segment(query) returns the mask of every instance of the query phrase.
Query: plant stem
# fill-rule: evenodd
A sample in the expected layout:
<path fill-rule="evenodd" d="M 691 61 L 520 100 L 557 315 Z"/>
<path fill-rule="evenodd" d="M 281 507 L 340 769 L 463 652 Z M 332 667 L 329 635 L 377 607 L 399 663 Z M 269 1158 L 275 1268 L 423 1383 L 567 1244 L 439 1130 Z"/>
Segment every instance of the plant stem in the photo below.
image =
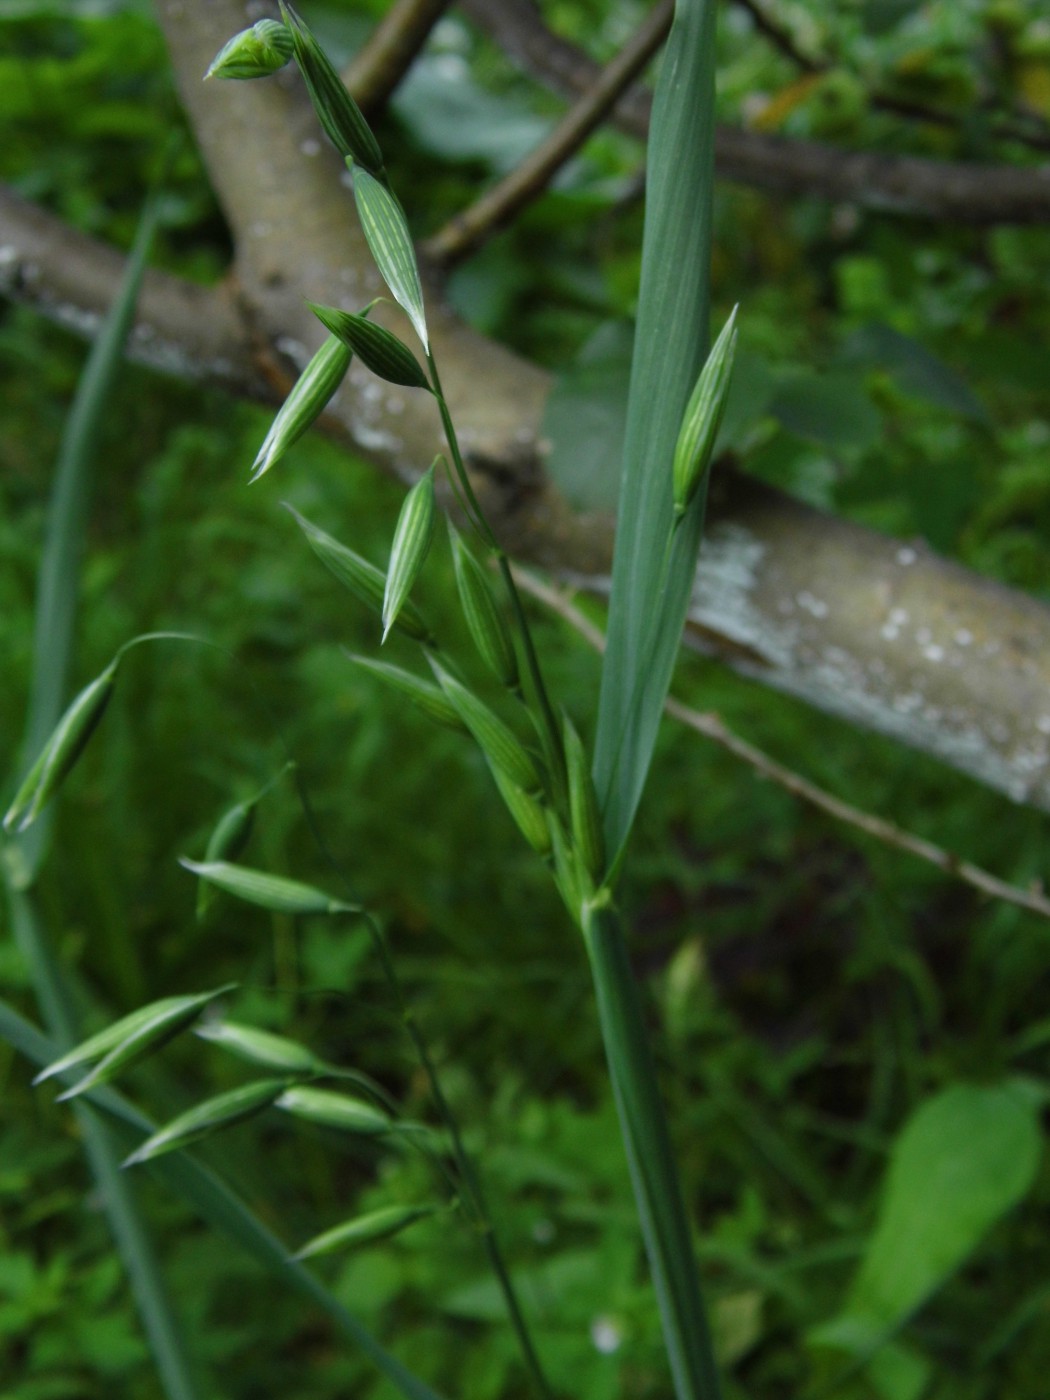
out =
<path fill-rule="evenodd" d="M 439 1116 L 449 1134 L 455 1160 L 481 1235 L 485 1250 L 501 1291 L 526 1366 L 538 1394 L 545 1400 L 554 1400 L 553 1393 L 533 1343 L 489 1213 L 479 1175 L 463 1141 L 455 1115 L 445 1096 L 437 1070 L 411 1007 L 408 1002 L 381 930 L 373 918 L 365 914 L 381 966 L 425 1076 Z"/>
<path fill-rule="evenodd" d="M 538 729 L 546 760 L 557 792 L 563 795 L 566 789 L 565 769 L 559 729 L 543 678 L 537 653 L 519 592 L 515 583 L 509 559 L 497 540 L 476 497 L 463 460 L 451 414 L 444 396 L 433 351 L 428 351 L 427 358 L 433 386 L 456 475 L 468 507 L 467 513 L 478 534 L 496 558 L 503 583 L 519 632 L 528 672 L 540 715 Z"/>
<path fill-rule="evenodd" d="M 582 929 L 592 969 L 602 1034 L 637 1206 L 663 1324 L 665 1341 L 678 1400 L 720 1400 L 721 1393 L 711 1337 L 701 1295 L 688 1221 L 644 1023 L 638 988 L 627 955 L 620 914 L 600 895 L 582 907 Z"/>

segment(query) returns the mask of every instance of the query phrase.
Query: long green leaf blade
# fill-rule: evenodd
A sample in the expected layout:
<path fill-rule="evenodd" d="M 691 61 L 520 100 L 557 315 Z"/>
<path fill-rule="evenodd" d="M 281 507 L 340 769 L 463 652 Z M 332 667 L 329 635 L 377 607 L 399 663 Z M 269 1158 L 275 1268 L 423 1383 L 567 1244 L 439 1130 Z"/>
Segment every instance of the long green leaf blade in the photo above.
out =
<path fill-rule="evenodd" d="M 603 665 L 594 768 L 609 854 L 614 857 L 626 840 L 645 781 L 683 627 L 703 520 L 705 492 L 701 489 L 678 530 L 666 569 L 664 562 L 672 518 L 672 459 L 683 412 L 707 351 L 713 147 L 714 0 L 679 0 L 658 82 L 651 127 L 642 271 L 608 627 L 608 645 Z"/>
<path fill-rule="evenodd" d="M 120 366 L 157 222 L 160 195 L 154 193 L 144 207 L 118 295 L 104 319 L 84 367 L 64 429 L 51 496 L 36 607 L 32 676 L 23 753 L 30 759 L 40 750 L 62 713 L 65 688 L 71 661 L 80 578 L 80 564 L 90 492 L 90 477 L 99 431 Z M 171 1400 L 197 1400 L 200 1393 L 186 1346 L 132 1189 L 121 1175 L 110 1129 L 79 1104 L 75 1111 L 101 1202 L 127 1274 L 164 1394 Z M 50 943 L 29 891 L 46 853 L 51 822 L 46 812 L 29 831 L 9 844 L 3 868 L 13 931 L 29 966 L 36 996 L 57 1041 L 45 1042 L 48 1061 L 77 1038 L 76 1018 L 64 969 Z"/>
<path fill-rule="evenodd" d="M 117 298 L 103 320 L 82 371 L 63 432 L 48 511 L 35 612 L 32 671 L 23 752 L 23 773 L 37 757 L 63 714 L 65 689 L 71 664 L 81 558 L 90 493 L 91 471 L 100 429 L 121 364 L 157 222 L 158 199 L 154 195 L 145 206 Z M 51 820 L 43 818 L 16 843 L 18 878 L 23 887 L 28 887 L 46 852 Z"/>

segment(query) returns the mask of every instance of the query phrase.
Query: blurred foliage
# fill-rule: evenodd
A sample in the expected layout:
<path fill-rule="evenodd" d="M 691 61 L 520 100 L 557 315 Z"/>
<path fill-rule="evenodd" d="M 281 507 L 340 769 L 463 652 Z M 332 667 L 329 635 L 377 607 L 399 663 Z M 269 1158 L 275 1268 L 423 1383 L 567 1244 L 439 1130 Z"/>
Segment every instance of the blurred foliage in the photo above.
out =
<path fill-rule="evenodd" d="M 132 653 L 109 715 L 64 798 L 42 902 L 93 1027 L 155 996 L 239 980 L 235 1011 L 376 1076 L 413 1116 L 429 1115 L 420 1077 L 363 933 L 217 904 L 202 927 L 178 854 L 200 855 L 217 815 L 297 758 L 325 836 L 383 922 L 485 1177 L 551 1371 L 578 1400 L 666 1395 L 657 1317 L 642 1266 L 583 960 L 539 866 L 522 847 L 476 755 L 356 674 L 339 651 L 372 649 L 379 632 L 315 564 L 280 499 L 376 560 L 384 558 L 400 491 L 311 437 L 251 491 L 243 485 L 267 415 L 129 366 L 101 453 L 84 587 L 78 679 L 93 675 L 135 631 L 172 627 L 203 634 L 230 654 L 173 643 Z M 914 1400 L 1042 1400 L 1050 1354 L 1046 1277 L 1050 1182 L 1030 1142 L 1048 1084 L 1047 927 L 803 809 L 730 759 L 668 729 L 650 785 L 628 897 L 730 1396 Z M 724 434 L 747 468 L 817 504 L 934 547 L 1006 582 L 1050 598 L 1050 246 L 1045 229 L 950 227 L 720 187 L 713 289 L 718 317 L 742 302 L 741 376 Z M 1038 7 L 1020 0 L 789 2 L 764 7 L 816 73 L 767 43 L 742 4 L 722 12 L 720 103 L 726 121 L 868 149 L 1030 164 L 1050 118 L 1050 30 Z M 146 3 L 3 3 L 1 178 L 91 232 L 125 247 L 171 131 L 185 127 Z M 19 1400 L 156 1395 L 151 1369 L 68 1116 L 0 1045 L 7 1127 L 0 1142 L 0 1372 Z M 574 459 L 573 426 L 614 441 L 642 228 L 637 144 L 606 130 L 565 170 L 555 189 L 451 279 L 450 297 L 477 324 L 558 371 L 556 449 Z M 693 662 L 681 668 L 681 693 L 815 780 L 1023 884 L 1044 874 L 1045 820 L 928 761 Z M 317 1316 L 289 1301 L 147 1180 L 142 1191 L 212 1396 L 390 1397 Z M 416 227 L 427 233 L 531 144 L 561 109 L 451 12 L 385 121 L 382 138 Z M 524 1394 L 520 1368 L 475 1240 L 438 1218 L 322 1269 L 348 1304 L 445 1393 L 485 1400 Z M 0 557 L 0 732 L 11 764 L 26 691 L 34 581 L 50 469 L 83 347 L 20 308 L 0 312 Z M 263 1117 L 203 1150 L 292 1244 L 359 1211 L 426 1191 L 420 1159 L 358 1147 Z M 1027 1177 L 975 1223 L 939 1197 L 944 1267 L 924 1273 L 867 1370 L 847 1322 L 931 1171 L 930 1121 L 963 1138 L 977 1093 L 993 1106 L 979 1131 L 1033 1157 Z M 160 262 L 197 279 L 219 276 L 230 246 L 188 134 L 171 177 Z M 179 1043 L 128 1080 L 145 1107 L 164 1117 L 243 1080 L 243 1067 L 196 1042 Z M 261 803 L 249 863 L 324 882 L 325 868 L 286 778 Z M 549 0 L 548 23 L 604 58 L 645 10 L 636 0 Z M 536 625 L 553 684 L 587 728 L 598 666 L 556 622 L 539 617 Z M 384 3 L 303 5 L 335 47 L 349 53 Z M 446 554 L 436 550 L 422 592 L 440 633 L 463 640 Z M 25 966 L 8 940 L 0 943 L 0 994 L 34 1013 Z M 890 102 L 935 105 L 939 120 L 904 119 Z M 592 469 L 569 485 L 583 499 L 607 489 Z"/>

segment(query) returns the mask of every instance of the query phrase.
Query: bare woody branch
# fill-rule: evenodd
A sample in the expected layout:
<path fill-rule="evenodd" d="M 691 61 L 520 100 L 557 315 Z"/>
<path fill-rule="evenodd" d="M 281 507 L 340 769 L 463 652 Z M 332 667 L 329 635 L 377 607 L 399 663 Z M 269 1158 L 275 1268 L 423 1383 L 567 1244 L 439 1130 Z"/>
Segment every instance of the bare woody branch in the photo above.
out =
<path fill-rule="evenodd" d="M 92 336 L 116 294 L 123 273 L 124 257 L 117 251 L 80 232 L 0 186 L 0 293 L 35 306 L 50 319 L 83 336 Z M 208 289 L 162 272 L 148 271 L 144 282 L 129 352 L 137 359 L 185 378 L 203 378 L 241 394 L 259 393 L 259 365 L 231 285 Z"/>
<path fill-rule="evenodd" d="M 884 844 L 929 863 L 947 877 L 966 884 L 982 894 L 1050 919 L 1050 901 L 1041 888 L 1021 889 L 921 837 L 849 803 L 808 780 L 730 730 L 717 713 L 696 711 L 670 696 L 665 705 L 665 713 L 748 765 L 757 774 L 834 819 Z M 605 649 L 605 635 L 573 604 L 571 591 L 554 588 L 526 570 L 517 569 L 514 576 L 521 587 L 572 626 L 599 653 Z"/>
<path fill-rule="evenodd" d="M 841 150 L 821 143 L 787 139 L 720 125 L 715 134 L 715 172 L 725 180 L 784 195 L 806 194 L 838 202 L 850 202 L 873 210 L 968 224 L 1050 222 L 1050 168 L 1043 166 L 1018 167 L 944 162 L 918 157 Z M 531 0 L 462 0 L 463 11 L 498 42 L 512 60 L 557 91 L 573 98 L 591 87 L 601 69 L 586 53 L 546 28 Z M 617 124 L 643 140 L 648 129 L 649 95 L 637 89 L 622 99 L 616 109 Z"/>
<path fill-rule="evenodd" d="M 344 80 L 362 109 L 372 115 L 383 107 L 425 44 L 435 25 L 450 6 L 453 0 L 397 0 L 376 28 L 368 41 L 354 57 L 344 75 Z"/>
<path fill-rule="evenodd" d="M 622 50 L 601 70 L 595 83 L 583 94 L 545 140 L 520 165 L 472 205 L 459 214 L 425 244 L 424 253 L 434 264 L 445 267 L 470 254 L 543 192 L 555 176 L 609 113 L 625 90 L 643 70 L 666 36 L 673 16 L 674 0 L 660 0 Z"/>
<path fill-rule="evenodd" d="M 759 681 L 913 746 L 1020 800 L 1050 811 L 1050 608 L 942 560 L 918 544 L 901 543 L 809 508 L 763 485 L 720 467 L 691 612 L 689 639 Z M 239 3 L 201 0 L 170 13 L 170 46 L 189 110 L 237 247 L 235 293 L 193 290 L 188 301 L 146 301 L 152 339 L 188 347 L 170 366 L 188 373 L 197 362 L 238 367 L 222 381 L 260 396 L 274 392 L 277 369 L 287 378 L 322 336 L 303 304 L 306 296 L 357 307 L 379 290 L 334 153 L 323 151 L 295 84 L 205 85 L 198 80 L 214 53 L 243 20 Z M 607 581 L 613 523 L 573 511 L 546 474 L 543 417 L 550 381 L 543 372 L 462 325 L 441 304 L 439 290 L 429 288 L 429 317 L 477 489 L 508 548 L 599 593 Z M 386 387 L 359 369 L 341 390 L 327 424 L 337 437 L 379 467 L 407 480 L 417 474 L 440 447 L 440 424 L 427 398 Z M 48 298 L 25 272 L 9 279 L 14 290 L 73 324 L 79 306 L 91 317 L 111 296 L 119 263 L 76 235 L 68 268 L 59 249 L 70 235 L 5 201 L 0 204 L 0 240 L 10 267 L 43 266 L 40 229 L 56 241 L 52 263 L 60 294 Z M 90 270 L 84 284 L 69 270 L 83 249 Z"/>

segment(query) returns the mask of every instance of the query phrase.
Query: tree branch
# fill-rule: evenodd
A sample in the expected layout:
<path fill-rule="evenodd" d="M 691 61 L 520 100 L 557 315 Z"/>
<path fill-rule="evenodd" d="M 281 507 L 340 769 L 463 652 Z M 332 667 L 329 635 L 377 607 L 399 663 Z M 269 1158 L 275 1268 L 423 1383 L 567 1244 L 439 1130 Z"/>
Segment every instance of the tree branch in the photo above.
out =
<path fill-rule="evenodd" d="M 856 724 L 891 735 L 1014 797 L 1050 811 L 1050 608 L 942 560 L 920 545 L 904 544 L 816 511 L 735 472 L 718 469 L 687 638 L 745 673 Z M 184 372 L 227 363 L 238 372 L 219 372 L 222 382 L 256 395 L 273 394 L 275 364 L 289 372 L 322 338 L 303 297 L 358 306 L 379 289 L 334 153 L 302 143 L 317 140 L 295 83 L 203 84 L 198 80 L 216 50 L 242 22 L 242 7 L 232 0 L 172 4 L 170 42 L 189 110 L 237 246 L 237 309 L 226 293 L 192 289 L 189 315 L 179 297 L 145 302 L 155 342 L 185 348 L 168 365 Z M 429 286 L 429 319 L 477 490 L 509 550 L 598 592 L 607 586 L 612 520 L 573 512 L 544 471 L 543 419 L 549 376 L 456 321 Z M 415 478 L 441 447 L 440 422 L 428 397 L 394 389 L 357 368 L 340 392 L 325 423 L 339 440 L 401 479 Z M 103 276 L 114 260 L 81 236 L 65 234 L 71 255 L 29 244 L 17 257 L 41 268 L 36 279 L 16 275 L 13 288 L 71 325 L 109 300 Z M 86 249 L 85 282 L 73 273 L 73 254 Z M 55 229 L 21 208 L 22 226 Z M 45 294 L 45 265 L 60 291 Z M 168 281 L 151 277 L 147 297 Z"/>
<path fill-rule="evenodd" d="M 639 75 L 668 34 L 674 10 L 674 0 L 660 0 L 630 40 L 609 64 L 601 69 L 594 84 L 576 102 L 547 138 L 499 183 L 427 241 L 423 251 L 432 262 L 445 268 L 472 252 L 543 192 L 553 178 L 607 115 L 627 87 Z"/>
<path fill-rule="evenodd" d="M 117 292 L 125 260 L 119 252 L 66 225 L 63 221 L 0 186 L 0 292 L 34 306 L 51 319 L 81 335 L 92 336 Z M 206 379 L 243 395 L 259 391 L 259 367 L 252 353 L 248 328 L 240 312 L 232 286 L 203 287 L 162 272 L 149 271 L 144 280 L 128 350 L 134 358 L 181 377 Z"/>
<path fill-rule="evenodd" d="M 376 28 L 365 45 L 354 57 L 343 76 L 346 83 L 362 110 L 371 115 L 383 107 L 425 44 L 434 26 L 451 4 L 453 0 L 397 0 Z"/>
<path fill-rule="evenodd" d="M 715 172 L 723 179 L 780 194 L 805 194 L 835 201 L 848 201 L 878 211 L 970 224 L 1050 222 L 1050 167 L 1020 167 L 944 162 L 918 157 L 841 150 L 821 143 L 792 140 L 721 125 L 715 133 Z M 510 58 L 554 90 L 572 97 L 592 87 L 600 68 L 584 51 L 548 30 L 530 0 L 460 0 L 464 12 L 502 47 Z M 615 108 L 618 125 L 643 140 L 648 130 L 649 94 L 635 90 Z"/>
<path fill-rule="evenodd" d="M 968 885 L 983 894 L 1050 919 L 1050 902 L 1040 886 L 1026 890 L 1016 887 L 931 842 L 865 810 L 856 807 L 815 784 L 731 731 L 717 713 L 696 711 L 670 695 L 664 707 L 667 714 L 747 764 L 756 773 L 839 822 L 860 831 L 883 844 L 905 852 L 933 865 L 943 874 Z M 573 604 L 571 592 L 553 588 L 525 569 L 514 570 L 519 586 L 570 624 L 596 650 L 603 653 L 606 643 L 605 635 Z"/>

